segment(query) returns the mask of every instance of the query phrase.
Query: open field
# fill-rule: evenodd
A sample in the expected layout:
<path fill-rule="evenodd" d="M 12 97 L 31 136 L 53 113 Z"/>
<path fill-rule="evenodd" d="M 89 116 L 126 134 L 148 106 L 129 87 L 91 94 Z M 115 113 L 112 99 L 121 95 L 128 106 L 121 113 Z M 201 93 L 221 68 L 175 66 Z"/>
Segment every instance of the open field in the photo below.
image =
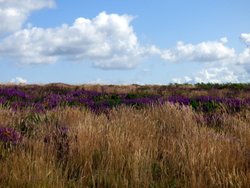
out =
<path fill-rule="evenodd" d="M 140 86 L 136 85 L 124 86 L 112 86 L 90 85 L 74 86 L 62 84 L 52 84 L 44 86 L 30 85 L 17 86 L 13 85 L 0 85 L 0 187 L 160 187 L 250 187 L 250 84 L 236 84 L 214 85 L 208 84 L 157 86 Z"/>

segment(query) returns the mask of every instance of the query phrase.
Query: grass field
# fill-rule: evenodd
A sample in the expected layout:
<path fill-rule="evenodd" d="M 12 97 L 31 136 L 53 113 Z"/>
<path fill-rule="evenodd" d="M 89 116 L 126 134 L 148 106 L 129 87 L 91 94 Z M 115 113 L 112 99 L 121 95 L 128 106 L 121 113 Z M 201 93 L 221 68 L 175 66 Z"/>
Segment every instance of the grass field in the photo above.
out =
<path fill-rule="evenodd" d="M 0 187 L 120 187 L 215 187 L 250 187 L 250 84 L 234 84 L 216 85 L 208 84 L 157 86 L 140 86 L 136 85 L 124 86 L 110 86 L 93 85 L 73 86 L 62 84 L 53 84 L 44 86 L 32 85 L 17 86 L 13 85 L 0 85 Z"/>

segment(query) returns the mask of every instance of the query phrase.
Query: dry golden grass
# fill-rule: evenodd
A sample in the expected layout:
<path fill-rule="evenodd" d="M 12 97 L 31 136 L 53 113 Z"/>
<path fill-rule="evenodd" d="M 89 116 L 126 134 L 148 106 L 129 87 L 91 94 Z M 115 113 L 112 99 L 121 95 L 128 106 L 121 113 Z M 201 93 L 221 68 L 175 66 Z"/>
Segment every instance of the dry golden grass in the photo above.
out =
<path fill-rule="evenodd" d="M 0 119 L 1 125 L 10 126 L 20 129 L 22 122 L 27 126 L 32 125 L 36 128 L 28 130 L 22 144 L 16 148 L 8 148 L 0 147 L 0 187 L 120 187 L 205 187 L 248 187 L 250 183 L 250 115 L 249 111 L 232 116 L 225 113 L 219 129 L 202 124 L 198 124 L 196 120 L 198 115 L 189 108 L 168 104 L 160 106 L 150 106 L 141 110 L 122 106 L 111 111 L 109 115 L 96 115 L 86 110 L 82 110 L 69 108 L 46 112 L 38 118 L 27 118 L 28 113 L 23 112 L 15 113 L 8 110 L 0 110 Z M 65 135 L 61 134 L 57 127 L 68 127 L 70 131 Z M 49 135 L 51 140 L 44 143 L 44 138 Z"/>

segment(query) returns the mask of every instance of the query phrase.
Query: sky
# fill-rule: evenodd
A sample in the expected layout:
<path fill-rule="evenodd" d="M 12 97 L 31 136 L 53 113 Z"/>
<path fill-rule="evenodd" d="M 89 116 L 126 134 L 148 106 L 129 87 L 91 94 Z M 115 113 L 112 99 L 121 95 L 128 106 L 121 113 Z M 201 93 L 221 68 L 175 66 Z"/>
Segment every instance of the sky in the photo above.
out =
<path fill-rule="evenodd" d="M 14 83 L 41 84 L 58 82 L 72 84 L 145 84 L 196 83 L 200 82 L 209 83 L 250 83 L 250 0 L 244 0 L 174 0 L 76 0 L 72 1 L 60 0 L 0 0 L 0 83 Z"/>

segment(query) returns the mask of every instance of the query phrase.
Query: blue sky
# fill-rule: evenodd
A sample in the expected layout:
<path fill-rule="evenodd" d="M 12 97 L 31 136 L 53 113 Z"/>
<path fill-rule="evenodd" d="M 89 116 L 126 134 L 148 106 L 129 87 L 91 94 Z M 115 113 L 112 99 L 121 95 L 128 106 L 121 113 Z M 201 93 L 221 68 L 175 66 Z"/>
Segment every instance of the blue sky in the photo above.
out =
<path fill-rule="evenodd" d="M 119 0 L 93 1 L 37 0 L 0 0 L 0 50 L 0 82 L 29 83 L 39 83 L 62 82 L 73 84 L 93 83 L 108 84 L 167 84 L 171 82 L 183 83 L 210 82 L 250 82 L 250 25 L 249 21 L 250 15 L 250 0 L 220 0 L 216 1 L 206 0 L 174 0 Z"/>

